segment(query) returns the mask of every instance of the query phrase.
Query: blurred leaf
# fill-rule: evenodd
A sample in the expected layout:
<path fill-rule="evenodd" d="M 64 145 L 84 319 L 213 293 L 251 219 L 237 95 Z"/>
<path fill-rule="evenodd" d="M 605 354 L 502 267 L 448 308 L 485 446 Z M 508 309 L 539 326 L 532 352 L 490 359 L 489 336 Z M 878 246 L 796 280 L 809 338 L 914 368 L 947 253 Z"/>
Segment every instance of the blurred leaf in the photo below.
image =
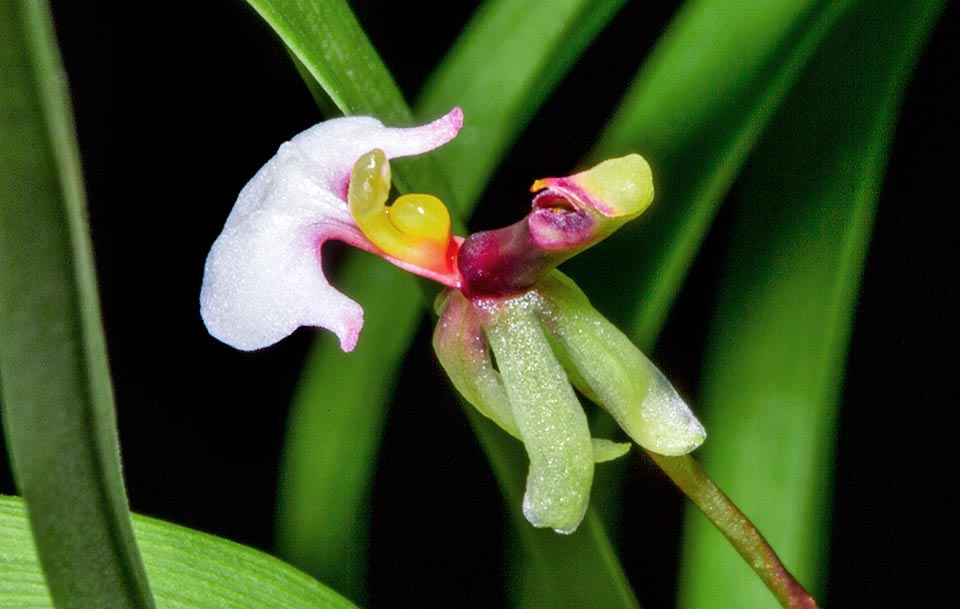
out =
<path fill-rule="evenodd" d="M 81 174 L 67 87 L 46 2 L 0 2 L 0 212 L 0 371 L 4 425 L 17 484 L 27 501 L 32 528 L 50 591 L 60 607 L 148 608 L 155 606 L 132 531 L 122 478 L 112 392 L 101 324 Z"/>
<path fill-rule="evenodd" d="M 320 336 L 308 361 L 298 387 L 288 425 L 277 517 L 278 544 L 282 555 L 296 565 L 322 577 L 336 589 L 358 601 L 365 600 L 366 563 L 369 525 L 368 499 L 381 435 L 398 370 L 422 315 L 423 306 L 413 278 L 369 255 L 351 256 L 337 284 L 347 294 L 364 304 L 366 323 L 355 351 L 342 354 L 334 337 Z"/>
<path fill-rule="evenodd" d="M 592 154 L 593 161 L 635 151 L 645 155 L 653 168 L 658 197 L 644 216 L 587 254 L 572 261 L 569 270 L 602 311 L 606 312 L 645 349 L 651 348 L 722 200 L 763 129 L 829 28 L 853 0 L 690 0 L 683 5 L 641 69 Z M 596 264 L 598 260 L 623 260 L 631 264 Z"/>
<path fill-rule="evenodd" d="M 900 2 L 870 0 L 843 17 L 822 46 L 771 125 L 748 168 L 735 211 L 736 218 L 705 359 L 701 406 L 711 435 L 700 454 L 706 469 L 757 525 L 799 580 L 815 590 L 824 590 L 833 447 L 840 387 L 861 271 L 900 98 L 928 32 L 946 2 L 935 0 Z M 776 607 L 777 603 L 708 521 L 693 512 L 686 531 L 681 596 L 683 607 Z"/>
<path fill-rule="evenodd" d="M 157 520 L 134 515 L 133 524 L 160 609 L 325 609 L 355 609 L 355 606 L 321 584 L 273 557 L 233 542 Z M 45 587 L 30 534 L 23 501 L 12 497 L 0 497 L 0 539 L 4 540 L 3 553 L 0 557 L 0 609 L 51 609 L 53 605 Z M 116 606 L 109 604 L 86 605 L 78 601 L 68 606 L 105 608 Z"/>
<path fill-rule="evenodd" d="M 645 215 L 587 253 L 569 262 L 565 269 L 588 293 L 596 306 L 627 332 L 642 349 L 651 350 L 726 193 L 769 120 L 832 24 L 854 0 L 823 1 L 813 0 L 690 0 L 684 3 L 641 68 L 591 154 L 591 162 L 636 151 L 644 155 L 653 167 L 657 198 Z M 598 475 L 594 487 L 594 504 L 613 528 L 619 520 L 618 492 L 624 465 L 621 461 Z M 599 434 L 614 429 L 612 420 L 603 416 L 598 422 Z M 606 261 L 631 261 L 618 264 Z"/>
<path fill-rule="evenodd" d="M 417 107 L 435 111 L 455 102 L 464 109 L 466 121 L 458 138 L 433 154 L 452 181 L 454 176 L 465 214 L 469 214 L 489 179 L 511 144 L 594 38 L 624 4 L 622 0 L 606 1 L 564 0 L 526 2 L 515 0 L 491 0 L 482 5 L 422 90 Z M 516 607 L 547 607 L 636 608 L 638 604 L 598 516 L 591 508 L 577 532 L 568 537 L 532 528 L 520 512 L 528 461 L 522 446 L 464 405 L 500 483 L 521 544 L 511 579 Z"/>
<path fill-rule="evenodd" d="M 284 461 L 278 510 L 278 537 L 282 554 L 354 597 L 362 600 L 367 523 L 366 500 L 387 404 L 398 369 L 418 322 L 423 301 L 415 282 L 376 259 L 364 255 L 352 257 L 343 269 L 341 285 L 345 292 L 364 306 L 367 323 L 356 351 L 345 357 L 331 340 L 321 340 L 308 365 L 295 398 Z M 398 171 L 415 191 L 438 193 L 454 209 L 468 210 L 502 152 L 591 39 L 622 2 L 551 2 L 533 6 L 514 0 L 483 8 L 459 46 L 459 58 L 445 64 L 423 117 L 431 118 L 460 103 L 476 105 L 468 111 L 467 125 L 473 125 L 475 145 L 481 138 L 487 161 L 460 166 L 448 163 L 443 166 L 457 182 L 456 198 L 423 179 L 426 175 L 441 176 L 423 165 L 397 164 Z M 370 113 L 385 121 L 408 121 L 409 113 L 402 98 L 345 4 L 333 0 L 308 6 L 286 1 L 250 1 L 277 32 L 295 57 L 345 114 Z M 469 100 L 456 85 L 473 81 L 477 62 L 484 62 L 487 54 L 500 58 L 491 69 L 490 76 L 502 84 L 480 101 Z M 534 16 L 550 14 L 550 27 L 536 20 L 523 21 L 521 30 L 491 31 L 490 27 L 514 16 Z M 501 46 L 515 37 L 523 38 L 525 63 L 498 55 Z M 531 83 L 517 74 L 540 79 L 536 95 L 530 92 Z M 467 179 L 473 191 L 465 191 L 459 181 Z M 473 27 L 482 28 L 483 37 L 474 33 Z M 355 47 L 362 49 L 358 56 L 350 55 Z M 389 96 L 378 89 L 389 88 Z"/>
<path fill-rule="evenodd" d="M 420 115 L 438 114 L 453 105 L 462 106 L 466 119 L 458 138 L 433 154 L 448 177 L 455 180 L 462 215 L 468 217 L 487 182 L 515 139 L 590 43 L 622 6 L 626 0 L 543 0 L 536 2 L 517 0 L 487 0 L 478 10 L 421 91 L 417 105 Z"/>

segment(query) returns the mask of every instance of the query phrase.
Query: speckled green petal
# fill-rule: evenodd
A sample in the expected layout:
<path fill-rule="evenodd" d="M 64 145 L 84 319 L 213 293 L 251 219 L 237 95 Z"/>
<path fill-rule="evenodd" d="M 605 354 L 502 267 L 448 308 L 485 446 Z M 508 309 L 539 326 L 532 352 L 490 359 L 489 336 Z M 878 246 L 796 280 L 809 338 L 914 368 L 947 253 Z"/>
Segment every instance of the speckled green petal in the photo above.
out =
<path fill-rule="evenodd" d="M 483 325 L 506 389 L 515 420 L 530 460 L 530 466 L 523 506 L 524 515 L 535 527 L 548 527 L 563 533 L 573 532 L 582 520 L 588 503 L 593 474 L 593 448 L 586 417 L 562 367 L 554 355 L 538 319 L 539 297 L 534 291 L 509 299 L 476 300 L 473 304 L 481 314 Z"/>
<path fill-rule="evenodd" d="M 537 289 L 542 298 L 541 319 L 544 326 L 564 351 L 575 372 L 570 376 L 583 392 L 607 410 L 633 440 L 646 449 L 664 455 L 679 455 L 688 453 L 698 447 L 706 437 L 705 430 L 667 379 L 632 343 L 629 339 L 591 306 L 587 298 L 570 279 L 555 271 L 540 282 Z"/>

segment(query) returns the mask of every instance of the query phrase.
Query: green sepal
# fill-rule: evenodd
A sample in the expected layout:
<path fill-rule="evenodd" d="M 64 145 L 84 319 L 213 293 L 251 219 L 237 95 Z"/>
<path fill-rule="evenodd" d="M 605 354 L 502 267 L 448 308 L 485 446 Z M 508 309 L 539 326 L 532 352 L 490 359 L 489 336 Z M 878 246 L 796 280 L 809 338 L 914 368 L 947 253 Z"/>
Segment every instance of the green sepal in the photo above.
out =
<path fill-rule="evenodd" d="M 521 439 L 500 374 L 494 369 L 487 341 L 480 324 L 478 312 L 474 310 L 469 300 L 460 291 L 446 290 L 437 297 L 435 307 L 440 317 L 433 334 L 433 346 L 439 361 L 458 392 L 481 413 L 517 439 Z"/>
<path fill-rule="evenodd" d="M 543 326 L 563 349 L 566 357 L 561 358 L 571 367 L 569 376 L 581 392 L 609 412 L 629 437 L 647 450 L 670 456 L 686 454 L 698 447 L 706 437 L 706 431 L 670 383 L 649 359 L 640 352 L 626 336 L 594 309 L 585 295 L 571 280 L 556 270 L 541 280 L 537 287 L 542 306 L 538 309 Z"/>
<path fill-rule="evenodd" d="M 521 296 L 507 299 L 476 300 L 473 308 L 480 313 L 482 324 L 497 364 L 515 420 L 530 460 L 530 465 L 523 505 L 524 516 L 536 527 L 548 527 L 562 533 L 572 533 L 581 521 L 587 508 L 594 467 L 592 442 L 586 416 L 562 367 L 555 357 L 538 319 L 539 298 L 534 291 Z"/>

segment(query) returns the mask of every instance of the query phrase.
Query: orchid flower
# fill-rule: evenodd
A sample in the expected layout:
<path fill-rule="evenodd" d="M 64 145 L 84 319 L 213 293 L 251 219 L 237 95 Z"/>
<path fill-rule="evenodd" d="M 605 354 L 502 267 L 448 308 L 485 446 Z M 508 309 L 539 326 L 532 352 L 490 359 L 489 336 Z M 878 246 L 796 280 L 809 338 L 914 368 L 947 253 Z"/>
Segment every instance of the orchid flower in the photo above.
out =
<path fill-rule="evenodd" d="M 587 507 L 595 463 L 620 457 L 630 445 L 592 437 L 574 387 L 609 413 L 631 439 L 649 451 L 669 456 L 690 453 L 706 439 L 703 427 L 663 374 L 618 330 L 591 306 L 586 296 L 554 267 L 602 240 L 649 207 L 654 193 L 650 166 L 637 154 L 626 155 L 570 176 L 534 181 L 531 213 L 514 225 L 461 238 L 451 234 L 449 214 L 440 199 L 426 194 L 403 195 L 387 206 L 391 185 L 389 159 L 428 152 L 454 139 L 463 121 L 457 108 L 430 124 L 412 128 L 390 128 L 369 117 L 340 118 L 318 124 L 285 143 L 243 189 L 207 259 L 201 297 L 201 315 L 212 336 L 244 351 L 269 346 L 302 326 L 320 326 L 335 332 L 344 351 L 353 350 L 364 320 L 361 307 L 328 284 L 321 268 L 321 247 L 334 238 L 376 254 L 406 270 L 446 286 L 435 304 L 440 318 L 433 336 L 435 353 L 457 390 L 480 412 L 524 443 L 530 462 L 523 512 L 531 524 L 569 534 L 579 526 Z"/>

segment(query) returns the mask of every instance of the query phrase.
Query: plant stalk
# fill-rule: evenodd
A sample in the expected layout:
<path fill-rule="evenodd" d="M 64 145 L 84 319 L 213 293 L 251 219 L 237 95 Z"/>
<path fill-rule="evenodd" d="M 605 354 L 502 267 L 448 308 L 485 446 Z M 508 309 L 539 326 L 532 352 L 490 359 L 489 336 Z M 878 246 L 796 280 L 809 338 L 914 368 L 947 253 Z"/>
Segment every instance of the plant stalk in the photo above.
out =
<path fill-rule="evenodd" d="M 670 457 L 644 451 L 668 476 L 674 483 L 721 532 L 747 562 L 783 606 L 788 609 L 820 609 L 814 600 L 784 566 L 772 548 L 755 526 L 723 492 L 695 460 L 689 455 Z"/>

